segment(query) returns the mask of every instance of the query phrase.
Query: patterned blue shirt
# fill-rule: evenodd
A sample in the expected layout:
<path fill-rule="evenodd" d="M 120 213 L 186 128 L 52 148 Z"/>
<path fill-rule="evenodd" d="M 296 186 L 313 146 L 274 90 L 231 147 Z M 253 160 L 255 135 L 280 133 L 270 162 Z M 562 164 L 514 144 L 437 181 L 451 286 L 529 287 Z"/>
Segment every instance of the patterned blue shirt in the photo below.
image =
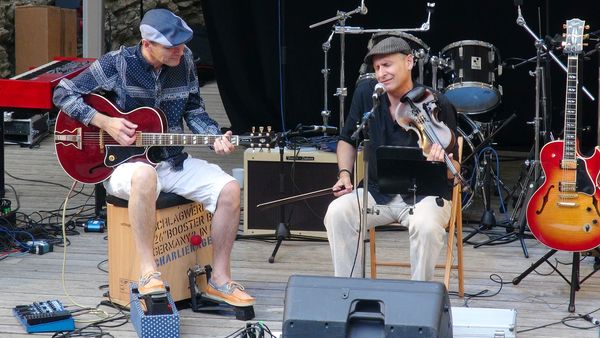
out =
<path fill-rule="evenodd" d="M 183 133 L 183 120 L 185 120 L 191 131 L 198 134 L 220 134 L 218 124 L 210 118 L 205 110 L 204 102 L 199 93 L 199 85 L 191 51 L 185 46 L 184 54 L 179 65 L 174 67 L 163 66 L 158 73 L 142 56 L 141 45 L 129 47 L 122 47 L 117 51 L 109 52 L 98 59 L 88 68 L 73 79 L 63 79 L 55 89 L 53 99 L 55 105 L 70 116 L 86 125 L 90 123 L 97 111 L 83 102 L 82 95 L 94 92 L 103 91 L 115 93 L 112 99 L 118 108 L 125 112 L 144 106 L 159 108 L 164 112 L 167 118 L 168 132 L 173 133 Z M 184 147 L 163 147 L 153 154 L 162 160 L 181 153 Z"/>

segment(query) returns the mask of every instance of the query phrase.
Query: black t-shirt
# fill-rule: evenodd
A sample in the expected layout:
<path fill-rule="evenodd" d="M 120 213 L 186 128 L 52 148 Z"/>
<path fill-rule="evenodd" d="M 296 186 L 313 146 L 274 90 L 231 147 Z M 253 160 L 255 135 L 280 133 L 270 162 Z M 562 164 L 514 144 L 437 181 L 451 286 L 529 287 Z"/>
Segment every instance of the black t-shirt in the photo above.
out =
<path fill-rule="evenodd" d="M 407 146 L 418 147 L 418 135 L 413 131 L 404 129 L 392 118 L 389 112 L 390 103 L 386 94 L 380 96 L 380 102 L 368 124 L 369 146 L 367 153 L 369 157 L 369 191 L 375 199 L 378 204 L 387 204 L 394 196 L 379 193 L 377 173 L 376 149 L 381 146 Z M 352 135 L 361 121 L 365 113 L 370 111 L 373 105 L 372 94 L 377 81 L 373 79 L 367 79 L 358 83 L 353 95 L 350 111 L 340 134 L 340 139 L 356 147 L 357 141 L 351 139 Z M 439 110 L 438 118 L 443 122 L 457 135 L 456 124 L 456 109 L 444 95 L 430 88 L 426 87 L 435 94 Z M 447 187 L 441 187 L 439 196 L 450 199 L 452 183 L 450 180 Z M 457 157 L 458 150 L 456 146 L 451 152 Z M 364 138 L 361 132 L 360 141 Z M 408 196 L 402 196 L 406 201 Z M 423 86 L 418 84 L 414 86 Z"/>

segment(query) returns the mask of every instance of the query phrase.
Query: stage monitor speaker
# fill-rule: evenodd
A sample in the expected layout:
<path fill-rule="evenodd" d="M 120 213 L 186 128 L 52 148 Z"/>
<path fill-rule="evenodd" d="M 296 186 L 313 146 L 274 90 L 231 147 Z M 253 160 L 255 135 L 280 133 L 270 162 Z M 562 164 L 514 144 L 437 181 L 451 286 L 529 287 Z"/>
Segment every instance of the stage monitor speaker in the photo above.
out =
<path fill-rule="evenodd" d="M 318 337 L 337 338 L 351 338 L 366 337 L 370 338 L 387 337 L 438 337 L 443 338 L 452 337 L 452 323 L 449 298 L 444 284 L 436 282 L 425 282 L 404 280 L 366 279 L 357 279 L 315 276 L 290 276 L 286 289 L 282 338 Z"/>
<path fill-rule="evenodd" d="M 274 234 L 277 227 L 281 220 L 281 206 L 259 211 L 255 205 L 283 198 L 332 187 L 336 180 L 338 170 L 336 154 L 331 152 L 318 151 L 313 148 L 304 148 L 297 151 L 284 149 L 284 161 L 280 164 L 280 155 L 278 147 L 269 151 L 248 149 L 244 154 L 245 183 L 244 192 L 244 234 Z M 288 204 L 283 208 L 285 221 L 290 225 L 291 234 L 326 237 L 323 221 L 328 205 L 335 197 L 331 194 Z M 283 193 L 280 192 L 280 173 L 283 173 Z"/>

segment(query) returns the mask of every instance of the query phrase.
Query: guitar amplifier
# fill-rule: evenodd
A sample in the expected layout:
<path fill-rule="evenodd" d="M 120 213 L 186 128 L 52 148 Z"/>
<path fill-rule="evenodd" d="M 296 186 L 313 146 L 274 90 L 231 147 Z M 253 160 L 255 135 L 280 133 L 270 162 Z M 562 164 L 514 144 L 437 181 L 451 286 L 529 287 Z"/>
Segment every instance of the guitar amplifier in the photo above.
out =
<path fill-rule="evenodd" d="M 281 212 L 285 213 L 283 218 L 290 226 L 291 234 L 321 237 L 326 238 L 326 232 L 323 221 L 329 203 L 335 198 L 332 194 L 294 202 L 264 210 L 257 210 L 256 205 L 270 201 L 332 187 L 336 180 L 338 170 L 336 153 L 322 151 L 307 147 L 299 150 L 285 149 L 283 153 L 283 163 L 280 162 L 280 154 L 279 147 L 269 150 L 259 150 L 247 149 L 244 154 L 244 234 L 274 234 L 278 224 L 282 221 Z"/>

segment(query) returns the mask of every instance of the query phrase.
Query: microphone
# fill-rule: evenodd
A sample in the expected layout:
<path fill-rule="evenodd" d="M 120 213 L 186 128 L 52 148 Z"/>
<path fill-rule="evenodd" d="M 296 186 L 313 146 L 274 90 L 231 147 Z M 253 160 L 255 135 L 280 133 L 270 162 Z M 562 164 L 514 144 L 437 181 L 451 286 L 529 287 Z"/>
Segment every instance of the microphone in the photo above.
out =
<path fill-rule="evenodd" d="M 329 134 L 333 134 L 337 135 L 338 133 L 338 128 L 336 127 L 324 125 L 313 125 L 311 126 L 306 126 L 302 127 L 303 131 L 306 132 L 320 132 Z"/>
<path fill-rule="evenodd" d="M 373 100 L 378 100 L 380 95 L 384 94 L 386 91 L 385 86 L 381 83 L 377 83 L 374 89 L 372 96 Z"/>

